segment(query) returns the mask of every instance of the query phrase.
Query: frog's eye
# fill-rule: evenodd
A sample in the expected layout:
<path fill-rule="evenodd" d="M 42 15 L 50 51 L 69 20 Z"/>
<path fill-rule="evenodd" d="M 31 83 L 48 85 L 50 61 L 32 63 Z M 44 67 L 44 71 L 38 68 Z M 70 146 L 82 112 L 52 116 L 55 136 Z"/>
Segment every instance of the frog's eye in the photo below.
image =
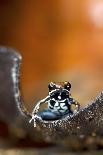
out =
<path fill-rule="evenodd" d="M 69 82 L 65 82 L 64 86 L 65 90 L 66 88 L 69 92 L 71 88 L 71 84 Z"/>
<path fill-rule="evenodd" d="M 48 86 L 49 90 L 50 91 L 54 89 L 55 85 L 52 81 Z"/>

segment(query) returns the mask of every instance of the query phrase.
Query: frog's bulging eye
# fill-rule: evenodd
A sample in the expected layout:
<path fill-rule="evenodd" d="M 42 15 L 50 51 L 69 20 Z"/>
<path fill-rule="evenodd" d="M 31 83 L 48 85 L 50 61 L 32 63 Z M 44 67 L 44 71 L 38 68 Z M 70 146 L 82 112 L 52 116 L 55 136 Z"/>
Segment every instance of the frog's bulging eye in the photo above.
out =
<path fill-rule="evenodd" d="M 54 89 L 55 88 L 55 84 L 52 82 L 48 85 L 49 91 L 50 91 Z"/>
<path fill-rule="evenodd" d="M 71 84 L 69 82 L 65 82 L 64 88 L 68 90 L 69 92 L 71 88 Z"/>

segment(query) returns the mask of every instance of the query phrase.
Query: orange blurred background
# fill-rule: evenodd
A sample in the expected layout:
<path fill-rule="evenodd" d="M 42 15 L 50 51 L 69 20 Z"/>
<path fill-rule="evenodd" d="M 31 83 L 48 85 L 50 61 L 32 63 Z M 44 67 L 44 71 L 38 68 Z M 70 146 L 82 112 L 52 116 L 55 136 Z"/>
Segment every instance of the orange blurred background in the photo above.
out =
<path fill-rule="evenodd" d="M 86 104 L 96 96 L 103 88 L 103 80 L 102 82 L 103 74 L 103 0 L 74 0 L 76 1 L 70 0 L 21 0 L 0 0 L 0 45 L 9 46 L 18 50 L 21 54 L 23 58 L 22 64 L 21 77 L 21 82 L 22 92 L 26 106 L 30 111 L 37 100 L 44 98 L 48 91 L 47 86 L 50 81 L 62 81 L 69 80 L 72 84 L 72 96 L 78 100 L 82 104 Z"/>

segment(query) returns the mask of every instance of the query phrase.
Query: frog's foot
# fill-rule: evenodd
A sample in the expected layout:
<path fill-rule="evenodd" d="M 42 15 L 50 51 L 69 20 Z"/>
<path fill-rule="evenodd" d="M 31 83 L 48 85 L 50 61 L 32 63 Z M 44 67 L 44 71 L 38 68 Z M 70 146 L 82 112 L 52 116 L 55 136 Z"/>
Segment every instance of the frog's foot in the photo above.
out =
<path fill-rule="evenodd" d="M 30 124 L 33 120 L 34 122 L 34 127 L 36 127 L 36 120 L 35 122 L 36 115 L 32 115 L 32 117 L 29 122 Z"/>

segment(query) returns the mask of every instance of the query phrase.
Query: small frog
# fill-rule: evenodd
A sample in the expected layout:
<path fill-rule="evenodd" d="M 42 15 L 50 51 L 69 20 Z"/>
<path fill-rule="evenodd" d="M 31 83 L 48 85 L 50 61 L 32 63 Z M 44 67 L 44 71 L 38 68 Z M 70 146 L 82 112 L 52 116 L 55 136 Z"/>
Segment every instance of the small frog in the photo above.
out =
<path fill-rule="evenodd" d="M 60 82 L 58 83 L 52 82 L 48 85 L 49 91 L 48 96 L 37 103 L 34 109 L 33 110 L 32 115 L 32 119 L 29 121 L 35 120 L 35 115 L 39 113 L 40 105 L 44 103 L 47 103 L 48 104 L 48 108 L 45 112 L 45 109 L 44 112 L 41 112 L 41 116 L 45 117 L 48 120 L 53 120 L 53 119 L 55 120 L 60 118 L 67 114 L 73 114 L 74 112 L 71 107 L 72 103 L 73 104 L 75 105 L 77 109 L 76 111 L 79 111 L 80 107 L 80 104 L 72 98 L 70 93 L 71 85 L 70 83 L 66 81 L 67 82 Z"/>

